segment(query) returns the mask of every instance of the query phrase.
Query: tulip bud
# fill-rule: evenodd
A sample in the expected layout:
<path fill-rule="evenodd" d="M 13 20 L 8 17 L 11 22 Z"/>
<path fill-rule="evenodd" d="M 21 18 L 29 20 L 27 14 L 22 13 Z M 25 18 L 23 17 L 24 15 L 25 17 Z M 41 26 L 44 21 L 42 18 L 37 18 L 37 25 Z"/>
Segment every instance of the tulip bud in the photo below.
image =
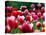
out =
<path fill-rule="evenodd" d="M 40 22 L 36 22 L 36 26 L 39 27 L 41 26 L 41 23 Z"/>
<path fill-rule="evenodd" d="M 35 4 L 31 4 L 31 6 L 29 7 L 34 8 L 35 6 Z"/>

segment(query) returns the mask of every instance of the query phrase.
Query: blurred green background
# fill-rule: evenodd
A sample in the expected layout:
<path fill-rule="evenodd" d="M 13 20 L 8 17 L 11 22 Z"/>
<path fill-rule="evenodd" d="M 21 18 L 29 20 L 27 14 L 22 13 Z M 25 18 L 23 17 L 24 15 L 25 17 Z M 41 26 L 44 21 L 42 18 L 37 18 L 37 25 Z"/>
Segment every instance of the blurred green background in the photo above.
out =
<path fill-rule="evenodd" d="M 24 2 L 12 1 L 6 1 L 5 4 L 5 6 L 12 6 L 17 8 L 20 9 L 20 6 L 24 5 L 27 6 L 28 9 L 30 9 L 30 6 L 32 3 L 36 5 L 39 3 L 29 2 Z M 42 6 L 44 6 L 43 2 L 42 4 L 41 2 Z"/>

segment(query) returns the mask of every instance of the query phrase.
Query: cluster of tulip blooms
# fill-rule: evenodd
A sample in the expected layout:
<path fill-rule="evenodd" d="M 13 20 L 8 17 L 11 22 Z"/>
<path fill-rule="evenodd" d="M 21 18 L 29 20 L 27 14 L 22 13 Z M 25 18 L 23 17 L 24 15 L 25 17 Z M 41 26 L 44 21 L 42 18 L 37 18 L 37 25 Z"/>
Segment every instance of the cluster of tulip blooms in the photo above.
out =
<path fill-rule="evenodd" d="M 43 5 L 39 3 L 38 5 L 37 3 L 37 10 L 35 4 L 31 4 L 30 8 L 32 9 L 28 10 L 27 7 L 28 6 L 21 6 L 19 11 L 18 8 L 14 8 L 11 6 L 9 6 L 5 7 L 5 32 L 7 33 L 11 33 L 12 31 L 12 29 L 17 29 L 17 28 L 21 31 L 18 33 L 22 32 L 23 33 L 36 32 L 45 32 L 45 28 L 44 19 L 45 18 L 44 15 L 45 10 L 44 6 L 41 6 Z M 42 19 L 44 21 L 42 23 L 38 20 Z M 34 31 L 34 24 L 35 24 L 36 28 Z M 41 27 L 41 30 L 37 29 L 40 27 Z M 36 22 L 34 23 L 32 22 Z"/>

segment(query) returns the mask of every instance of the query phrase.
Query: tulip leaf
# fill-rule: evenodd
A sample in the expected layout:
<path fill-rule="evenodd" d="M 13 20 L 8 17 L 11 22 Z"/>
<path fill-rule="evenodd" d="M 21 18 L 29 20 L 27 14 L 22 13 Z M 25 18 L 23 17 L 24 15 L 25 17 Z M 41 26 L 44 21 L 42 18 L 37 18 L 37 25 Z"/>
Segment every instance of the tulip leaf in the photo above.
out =
<path fill-rule="evenodd" d="M 33 29 L 36 30 L 36 22 L 33 22 L 34 25 Z"/>
<path fill-rule="evenodd" d="M 20 31 L 17 27 L 16 29 L 12 29 L 12 32 L 10 33 L 19 33 Z"/>

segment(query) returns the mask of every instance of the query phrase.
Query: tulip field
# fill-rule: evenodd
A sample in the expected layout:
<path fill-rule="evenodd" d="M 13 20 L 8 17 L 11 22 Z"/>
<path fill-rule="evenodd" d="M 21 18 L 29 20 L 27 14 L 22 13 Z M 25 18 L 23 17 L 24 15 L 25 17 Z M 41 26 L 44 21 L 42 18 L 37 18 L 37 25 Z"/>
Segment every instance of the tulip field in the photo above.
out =
<path fill-rule="evenodd" d="M 41 32 L 45 32 L 45 15 L 44 17 L 45 13 L 44 15 L 45 11 L 45 4 L 44 3 L 40 3 L 28 2 L 23 2 L 11 1 L 6 1 L 5 4 L 5 33 L 28 33 Z"/>

